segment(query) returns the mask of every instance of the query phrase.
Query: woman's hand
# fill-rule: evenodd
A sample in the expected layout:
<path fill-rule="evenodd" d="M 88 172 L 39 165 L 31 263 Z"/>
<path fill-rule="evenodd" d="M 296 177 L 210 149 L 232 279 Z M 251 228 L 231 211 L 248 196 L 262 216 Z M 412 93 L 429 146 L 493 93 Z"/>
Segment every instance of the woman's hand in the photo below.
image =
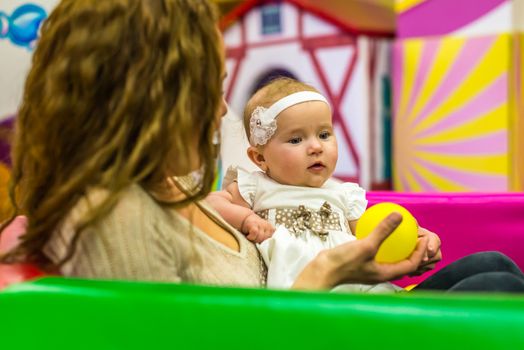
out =
<path fill-rule="evenodd" d="M 405 275 L 414 273 L 421 264 L 427 251 L 428 237 L 424 236 L 420 237 L 415 250 L 408 258 L 396 263 L 378 263 L 374 259 L 380 245 L 401 222 L 402 216 L 398 213 L 392 213 L 382 221 L 372 233 L 363 239 L 350 242 L 321 252 L 302 272 L 295 281 L 293 287 L 299 289 L 322 289 L 331 288 L 342 283 L 360 283 L 371 284 L 384 282 L 399 278 Z"/>
<path fill-rule="evenodd" d="M 418 237 L 426 237 L 428 242 L 427 247 L 422 260 L 416 271 L 410 275 L 414 276 L 420 275 L 435 268 L 436 263 L 442 259 L 441 247 L 441 243 L 440 239 L 438 235 L 424 228 L 419 227 L 418 233 Z"/>

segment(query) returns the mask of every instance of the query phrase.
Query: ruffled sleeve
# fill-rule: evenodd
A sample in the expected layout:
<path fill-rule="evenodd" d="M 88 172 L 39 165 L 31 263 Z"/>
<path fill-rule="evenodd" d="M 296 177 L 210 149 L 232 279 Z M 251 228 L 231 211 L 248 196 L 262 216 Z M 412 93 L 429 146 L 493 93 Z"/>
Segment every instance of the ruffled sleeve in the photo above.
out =
<path fill-rule="evenodd" d="M 227 187 L 227 186 L 233 182 L 237 182 L 239 191 L 244 200 L 252 207 L 253 207 L 255 199 L 258 181 L 258 177 L 256 173 L 251 173 L 247 171 L 240 167 L 235 167 L 231 166 L 228 169 L 224 177 L 223 182 L 223 188 Z"/>
<path fill-rule="evenodd" d="M 347 220 L 354 220 L 359 219 L 364 212 L 367 206 L 367 201 L 365 197 L 365 190 L 355 183 L 342 183 L 341 186 L 343 190 L 345 201 L 344 213 Z"/>

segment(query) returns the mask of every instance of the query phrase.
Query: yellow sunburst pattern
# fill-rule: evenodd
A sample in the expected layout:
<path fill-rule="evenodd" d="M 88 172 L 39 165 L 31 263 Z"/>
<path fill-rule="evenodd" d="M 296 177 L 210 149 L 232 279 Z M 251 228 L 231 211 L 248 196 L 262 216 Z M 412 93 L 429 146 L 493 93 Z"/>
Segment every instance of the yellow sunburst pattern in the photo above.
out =
<path fill-rule="evenodd" d="M 396 43 L 394 51 L 393 85 L 394 101 L 393 146 L 393 167 L 394 189 L 402 191 L 505 191 L 516 187 L 510 179 L 516 165 L 515 156 L 510 154 L 520 138 L 514 134 L 519 120 L 522 129 L 522 99 L 510 97 L 523 94 L 518 88 L 522 85 L 522 72 L 514 68 L 522 66 L 515 54 L 513 37 L 508 34 L 490 36 L 467 38 L 450 37 L 427 39 L 400 40 Z M 520 100 L 520 112 L 511 112 L 519 109 L 517 104 Z"/>

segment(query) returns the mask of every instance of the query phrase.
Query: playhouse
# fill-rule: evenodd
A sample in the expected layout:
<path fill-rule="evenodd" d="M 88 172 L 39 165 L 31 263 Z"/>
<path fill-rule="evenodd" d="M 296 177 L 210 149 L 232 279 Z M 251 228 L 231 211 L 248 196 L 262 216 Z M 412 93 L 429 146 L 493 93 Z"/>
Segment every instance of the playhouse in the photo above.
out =
<path fill-rule="evenodd" d="M 396 281 L 402 287 L 418 283 L 435 271 L 468 254 L 492 249 L 507 254 L 524 270 L 524 194 L 505 192 L 524 188 L 522 64 L 524 55 L 522 11 L 524 0 L 246 0 L 224 17 L 221 23 L 226 45 L 228 77 L 223 88 L 231 110 L 222 123 L 222 146 L 228 156 L 243 150 L 242 108 L 252 91 L 275 75 L 291 76 L 315 86 L 330 100 L 339 146 L 340 159 L 335 175 L 342 180 L 358 182 L 367 189 L 390 189 L 392 177 L 395 191 L 367 191 L 368 203 L 394 202 L 405 206 L 422 225 L 440 235 L 444 257 L 433 272 Z M 524 296 L 505 294 L 408 293 L 380 295 L 277 290 L 170 283 L 83 279 L 48 276 L 31 264 L 0 264 L 0 343 L 2 349 L 102 349 L 189 348 L 268 349 L 276 346 L 305 349 L 361 347 L 402 349 L 417 346 L 429 349 L 465 348 L 486 349 L 524 348 Z M 35 0 L 39 5 L 20 0 L 3 0 L 0 7 L 0 155 L 5 154 L 11 125 L 41 21 L 57 0 Z M 27 218 L 19 215 L 0 236 L 0 254 L 13 248 L 27 228 Z M 9 159 L 0 158 L 0 181 L 9 177 Z M 439 192 L 456 190 L 475 193 L 410 193 L 406 192 Z M 0 200 L 5 194 L 5 185 L 0 183 Z"/>
<path fill-rule="evenodd" d="M 389 60 L 394 28 L 394 12 L 382 1 L 289 1 L 245 1 L 221 20 L 226 47 L 228 78 L 225 84 L 225 96 L 233 113 L 240 117 L 247 99 L 263 83 L 275 76 L 289 76 L 313 85 L 327 97 L 332 107 L 335 130 L 339 145 L 339 161 L 335 174 L 340 180 L 357 182 L 367 189 L 388 189 L 390 177 L 390 67 Z"/>

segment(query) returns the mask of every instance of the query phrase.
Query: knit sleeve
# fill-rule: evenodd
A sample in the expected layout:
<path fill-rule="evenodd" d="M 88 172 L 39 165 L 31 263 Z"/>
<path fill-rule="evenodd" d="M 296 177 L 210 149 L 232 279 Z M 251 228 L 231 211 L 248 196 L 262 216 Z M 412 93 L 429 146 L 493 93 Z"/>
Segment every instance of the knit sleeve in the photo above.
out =
<path fill-rule="evenodd" d="M 72 258 L 63 265 L 61 272 L 65 275 L 89 278 L 179 282 L 181 279 L 173 252 L 173 243 L 168 235 L 163 233 L 161 224 L 153 214 L 150 205 L 155 202 L 150 198 L 140 198 L 148 195 L 144 193 L 138 195 L 128 195 L 122 198 L 108 215 L 95 224 L 82 232 Z M 53 244 L 49 245 L 46 253 L 55 259 L 65 256 L 66 249 L 72 240 L 72 230 L 68 230 L 66 226 L 57 233 L 62 237 L 54 237 Z"/>

